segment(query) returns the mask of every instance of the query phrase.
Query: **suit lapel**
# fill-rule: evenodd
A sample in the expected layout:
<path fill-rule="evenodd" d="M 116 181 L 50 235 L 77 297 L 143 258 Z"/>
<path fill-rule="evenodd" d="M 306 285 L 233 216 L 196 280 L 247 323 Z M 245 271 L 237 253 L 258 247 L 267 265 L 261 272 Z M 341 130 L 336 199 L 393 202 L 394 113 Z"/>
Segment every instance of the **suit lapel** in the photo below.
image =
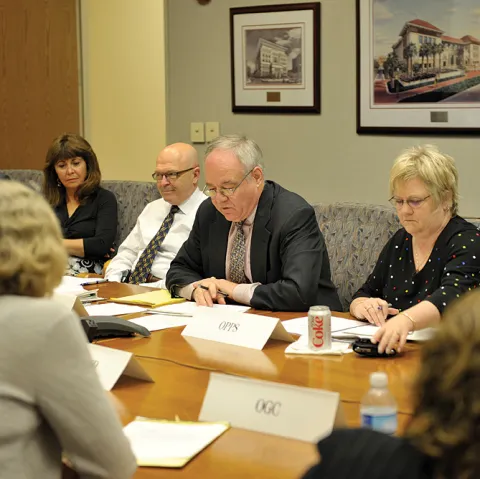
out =
<path fill-rule="evenodd" d="M 261 196 L 259 202 L 255 216 L 252 234 L 250 253 L 250 263 L 253 282 L 259 282 L 263 284 L 267 283 L 267 266 L 268 250 L 271 233 L 268 227 L 270 220 L 274 197 L 273 192 L 273 187 L 270 183 L 266 182 Z"/>
<path fill-rule="evenodd" d="M 216 211 L 216 221 L 210 225 L 209 240 L 209 246 L 208 244 L 211 272 L 210 270 L 210 275 L 218 278 L 226 278 L 226 257 L 228 237 L 231 223 L 224 218 L 222 214 Z"/>

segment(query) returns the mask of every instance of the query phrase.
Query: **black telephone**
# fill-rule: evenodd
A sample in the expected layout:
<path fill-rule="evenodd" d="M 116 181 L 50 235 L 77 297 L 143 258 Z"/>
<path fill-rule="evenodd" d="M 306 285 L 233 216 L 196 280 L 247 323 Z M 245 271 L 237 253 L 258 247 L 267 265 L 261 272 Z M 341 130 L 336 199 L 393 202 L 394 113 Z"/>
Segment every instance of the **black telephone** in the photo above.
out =
<path fill-rule="evenodd" d="M 378 344 L 373 344 L 369 338 L 358 338 L 352 343 L 352 347 L 353 351 L 360 355 L 370 357 L 374 357 L 389 358 L 393 357 L 397 354 L 396 350 L 392 350 L 387 354 L 386 352 L 380 353 L 378 351 Z"/>
<path fill-rule="evenodd" d="M 85 317 L 80 317 L 81 323 L 90 343 L 95 339 L 110 337 L 119 337 L 134 336 L 136 333 L 147 338 L 152 334 L 144 327 L 131 322 L 127 320 L 110 316 L 89 316 Z"/>

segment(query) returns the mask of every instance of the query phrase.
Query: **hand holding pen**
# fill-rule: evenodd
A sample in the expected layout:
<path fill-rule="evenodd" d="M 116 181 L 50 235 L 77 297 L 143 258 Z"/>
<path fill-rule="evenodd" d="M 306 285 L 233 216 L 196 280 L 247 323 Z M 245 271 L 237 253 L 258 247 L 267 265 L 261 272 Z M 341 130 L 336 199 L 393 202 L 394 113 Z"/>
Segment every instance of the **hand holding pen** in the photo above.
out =
<path fill-rule="evenodd" d="M 214 303 L 222 304 L 226 304 L 225 298 L 228 297 L 228 293 L 220 289 L 218 285 L 219 280 L 213 277 L 207 278 L 199 282 L 193 283 L 194 290 L 192 295 L 192 299 L 199 305 L 212 307 Z"/>

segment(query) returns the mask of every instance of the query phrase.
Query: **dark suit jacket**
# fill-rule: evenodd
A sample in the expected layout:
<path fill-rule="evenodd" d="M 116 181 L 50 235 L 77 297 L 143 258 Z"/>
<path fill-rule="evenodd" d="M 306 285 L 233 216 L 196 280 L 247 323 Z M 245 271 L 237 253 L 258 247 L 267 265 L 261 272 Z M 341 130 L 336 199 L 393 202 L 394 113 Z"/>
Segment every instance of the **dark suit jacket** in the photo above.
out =
<path fill-rule="evenodd" d="M 297 311 L 307 311 L 311 305 L 326 305 L 337 311 L 341 311 L 341 305 L 331 278 L 330 268 L 327 250 L 316 220 L 313 208 L 300 196 L 285 189 L 273 182 L 267 181 L 259 201 L 254 221 L 251 242 L 251 269 L 253 282 L 262 283 L 255 289 L 251 302 L 253 308 L 268 310 Z M 214 206 L 209 198 L 199 206 L 191 233 L 172 263 L 166 277 L 167 288 L 174 294 L 177 286 L 183 286 L 199 280 L 213 276 L 220 279 L 226 278 L 226 256 L 228 236 L 231 224 Z"/>
<path fill-rule="evenodd" d="M 434 463 L 432 459 L 424 455 L 405 439 L 386 435 L 379 432 L 363 429 L 339 429 L 333 431 L 330 436 L 320 441 L 317 446 L 321 456 L 321 462 L 313 467 L 302 477 L 305 479 L 429 479 L 434 477 L 433 471 Z"/>

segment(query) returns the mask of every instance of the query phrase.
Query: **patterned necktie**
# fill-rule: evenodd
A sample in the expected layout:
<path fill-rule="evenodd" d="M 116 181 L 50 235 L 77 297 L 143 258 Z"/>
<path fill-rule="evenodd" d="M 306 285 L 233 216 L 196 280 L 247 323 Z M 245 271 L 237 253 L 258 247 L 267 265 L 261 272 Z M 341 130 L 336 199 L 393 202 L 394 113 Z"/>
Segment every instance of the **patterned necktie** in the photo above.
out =
<path fill-rule="evenodd" d="M 243 221 L 235 224 L 236 230 L 231 250 L 229 276 L 230 280 L 231 281 L 238 284 L 244 284 L 249 282 L 245 275 L 245 238 L 243 230 Z"/>
<path fill-rule="evenodd" d="M 129 283 L 136 284 L 145 283 L 150 275 L 153 262 L 161 246 L 173 223 L 175 213 L 179 212 L 179 206 L 173 205 L 158 231 L 149 243 L 142 253 L 129 280 Z"/>

